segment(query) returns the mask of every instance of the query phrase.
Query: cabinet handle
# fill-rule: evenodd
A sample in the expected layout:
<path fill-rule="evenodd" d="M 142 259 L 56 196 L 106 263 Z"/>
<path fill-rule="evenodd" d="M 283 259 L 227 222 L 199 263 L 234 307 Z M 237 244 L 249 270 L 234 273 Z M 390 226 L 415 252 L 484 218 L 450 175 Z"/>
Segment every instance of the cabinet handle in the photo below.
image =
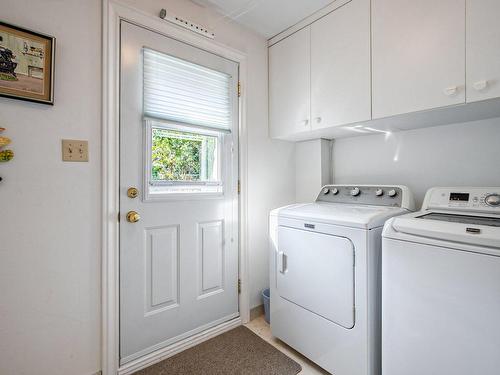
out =
<path fill-rule="evenodd" d="M 316 117 L 315 119 L 317 123 L 321 123 L 322 119 L 321 117 Z"/>
<path fill-rule="evenodd" d="M 444 89 L 444 94 L 448 96 L 452 96 L 456 94 L 458 90 L 458 87 L 456 86 L 452 86 Z"/>
<path fill-rule="evenodd" d="M 488 85 L 488 81 L 486 80 L 482 80 L 475 82 L 473 85 L 474 89 L 478 91 L 484 90 L 487 86 Z"/>
<path fill-rule="evenodd" d="M 309 124 L 309 120 L 307 118 L 305 121 L 304 119 L 301 123 L 305 126 L 307 126 Z"/>

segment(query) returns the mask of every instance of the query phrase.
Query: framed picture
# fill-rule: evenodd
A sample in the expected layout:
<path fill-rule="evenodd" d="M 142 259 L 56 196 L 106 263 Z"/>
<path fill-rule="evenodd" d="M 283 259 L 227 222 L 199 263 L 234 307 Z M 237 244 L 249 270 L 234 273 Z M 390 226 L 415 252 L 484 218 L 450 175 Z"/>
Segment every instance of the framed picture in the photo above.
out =
<path fill-rule="evenodd" d="M 55 38 L 36 32 L 0 22 L 0 96 L 49 104 L 53 105 Z"/>

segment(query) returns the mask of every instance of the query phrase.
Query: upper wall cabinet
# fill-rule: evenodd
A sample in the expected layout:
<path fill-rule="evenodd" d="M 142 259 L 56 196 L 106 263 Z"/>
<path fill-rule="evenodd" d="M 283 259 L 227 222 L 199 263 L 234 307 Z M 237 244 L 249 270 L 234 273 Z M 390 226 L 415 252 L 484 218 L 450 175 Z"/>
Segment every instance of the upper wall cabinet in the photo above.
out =
<path fill-rule="evenodd" d="M 317 129 L 370 120 L 371 116 L 370 53 L 370 0 L 352 0 L 315 22 L 311 24 L 311 112 L 312 128 Z"/>
<path fill-rule="evenodd" d="M 467 0 L 466 18 L 467 26 L 467 42 L 466 46 L 467 56 L 467 102 L 472 102 L 490 99 L 496 97 L 500 97 L 500 24 L 499 20 L 500 12 L 500 0 Z"/>
<path fill-rule="evenodd" d="M 282 138 L 299 133 L 311 130 L 310 111 L 310 27 L 307 26 L 269 48 L 269 111 L 270 135 L 274 138 Z"/>
<path fill-rule="evenodd" d="M 458 104 L 465 103 L 465 0 L 372 0 L 372 48 L 373 118 L 378 118 Z"/>
<path fill-rule="evenodd" d="M 270 133 L 272 137 L 290 140 L 345 137 L 381 132 L 386 132 L 500 117 L 500 0 L 336 0 L 315 14 L 270 40 L 269 54 L 270 118 Z"/>
<path fill-rule="evenodd" d="M 370 0 L 342 0 L 334 3 L 337 7 L 327 14 L 296 32 L 273 44 L 269 49 L 270 131 L 271 137 L 290 139 L 306 138 L 313 131 L 345 124 L 369 120 L 371 115 L 370 70 Z"/>

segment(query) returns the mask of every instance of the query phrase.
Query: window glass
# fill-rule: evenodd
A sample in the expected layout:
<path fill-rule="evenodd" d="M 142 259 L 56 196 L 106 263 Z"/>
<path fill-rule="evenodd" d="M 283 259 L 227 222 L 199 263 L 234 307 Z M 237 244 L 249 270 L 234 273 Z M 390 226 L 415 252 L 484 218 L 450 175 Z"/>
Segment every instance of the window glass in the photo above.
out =
<path fill-rule="evenodd" d="M 187 126 L 180 127 L 175 125 L 156 125 L 149 123 L 148 127 L 149 147 L 147 159 L 147 170 L 149 189 L 150 194 L 193 193 L 222 193 L 221 160 L 220 146 L 223 135 L 213 132 L 191 129 Z"/>
<path fill-rule="evenodd" d="M 217 167 L 218 139 L 216 136 L 184 132 L 167 129 L 157 128 L 152 128 L 151 172 L 152 182 L 187 181 L 187 182 L 218 181 Z"/>

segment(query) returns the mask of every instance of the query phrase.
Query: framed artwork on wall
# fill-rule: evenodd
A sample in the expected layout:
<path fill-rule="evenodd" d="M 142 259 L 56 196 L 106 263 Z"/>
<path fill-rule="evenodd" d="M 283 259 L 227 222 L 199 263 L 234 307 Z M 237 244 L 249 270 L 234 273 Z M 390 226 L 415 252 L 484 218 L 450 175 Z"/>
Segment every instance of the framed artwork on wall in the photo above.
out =
<path fill-rule="evenodd" d="M 0 21 L 0 96 L 53 105 L 54 101 L 53 95 L 54 85 L 54 72 L 55 38 L 50 36 L 5 23 Z"/>

